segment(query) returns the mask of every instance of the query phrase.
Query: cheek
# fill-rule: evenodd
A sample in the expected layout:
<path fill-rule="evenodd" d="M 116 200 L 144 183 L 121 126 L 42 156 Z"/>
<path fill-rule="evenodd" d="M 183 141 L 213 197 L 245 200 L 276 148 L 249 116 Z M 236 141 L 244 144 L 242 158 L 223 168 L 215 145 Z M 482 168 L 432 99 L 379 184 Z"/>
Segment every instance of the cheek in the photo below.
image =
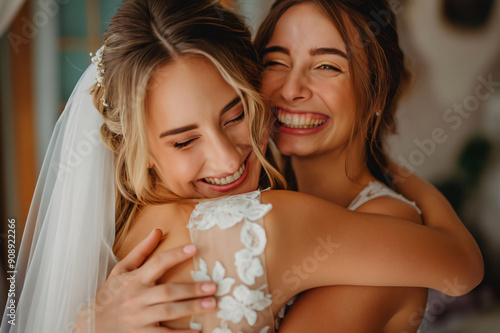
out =
<path fill-rule="evenodd" d="M 262 83 L 261 88 L 261 93 L 266 96 L 270 97 L 281 87 L 283 82 L 284 82 L 286 75 L 284 72 L 274 71 L 266 71 L 263 75 Z"/>
<path fill-rule="evenodd" d="M 164 154 L 161 158 L 158 166 L 161 177 L 167 188 L 175 192 L 190 185 L 194 181 L 195 181 L 198 174 L 201 157 L 203 155 L 192 152 L 183 151 L 176 154 Z"/>
<path fill-rule="evenodd" d="M 242 146 L 251 146 L 251 134 L 249 126 L 248 117 L 245 117 L 245 119 L 236 125 L 226 130 L 227 135 L 233 145 Z"/>
<path fill-rule="evenodd" d="M 340 80 L 327 84 L 317 85 L 318 93 L 322 98 L 324 102 L 335 116 L 344 119 L 349 119 L 354 120 L 356 115 L 356 98 L 350 80 Z"/>

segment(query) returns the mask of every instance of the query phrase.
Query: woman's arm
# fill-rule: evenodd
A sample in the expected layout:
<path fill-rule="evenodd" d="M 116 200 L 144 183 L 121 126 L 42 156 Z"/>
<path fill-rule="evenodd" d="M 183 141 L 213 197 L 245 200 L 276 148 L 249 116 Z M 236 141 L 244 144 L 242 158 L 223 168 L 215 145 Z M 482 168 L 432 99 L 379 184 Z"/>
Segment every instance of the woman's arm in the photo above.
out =
<path fill-rule="evenodd" d="M 427 300 L 427 288 L 397 287 L 338 286 L 330 286 L 317 288 L 303 292 L 287 313 L 280 327 L 279 332 L 298 333 L 306 331 L 323 332 L 329 332 L 333 327 L 337 332 L 416 332 L 420 324 Z M 390 197 L 381 197 L 371 200 L 364 204 L 356 210 L 357 212 L 372 213 L 402 218 L 415 223 L 422 224 L 421 216 L 413 206 L 398 199 Z"/>
<path fill-rule="evenodd" d="M 444 220 L 428 221 L 428 226 L 422 226 L 394 217 L 353 212 L 323 200 L 304 194 L 285 191 L 271 191 L 262 193 L 262 203 L 272 203 L 273 208 L 266 218 L 266 229 L 269 241 L 266 251 L 271 289 L 283 298 L 294 295 L 301 291 L 321 286 L 332 285 L 398 286 L 426 287 L 436 289 L 446 294 L 456 296 L 465 294 L 471 290 L 481 281 L 483 274 L 483 262 L 474 239 L 463 225 L 455 220 Z"/>
<path fill-rule="evenodd" d="M 198 331 L 188 330 L 171 330 L 165 327 L 158 327 L 159 322 L 176 319 L 191 315 L 213 311 L 216 304 L 213 297 L 217 289 L 216 285 L 212 282 L 176 284 L 157 284 L 156 281 L 170 269 L 176 265 L 191 258 L 196 252 L 196 248 L 192 245 L 160 253 L 144 264 L 144 262 L 156 248 L 162 237 L 161 229 L 155 229 L 149 236 L 140 243 L 123 259 L 115 266 L 103 287 L 99 291 L 94 302 L 81 311 L 73 328 L 74 333 L 88 331 L 89 321 L 94 323 L 96 332 L 188 332 L 192 333 Z"/>
<path fill-rule="evenodd" d="M 425 311 L 427 296 L 427 289 L 420 288 L 346 286 L 331 286 L 312 289 L 302 293 L 295 303 L 291 306 L 279 328 L 279 333 L 326 332 L 345 332 L 354 333 L 377 332 L 417 332 Z"/>
<path fill-rule="evenodd" d="M 393 183 L 397 191 L 410 200 L 415 201 L 415 202 L 422 212 L 424 223 L 427 221 L 433 221 L 446 219 L 452 221 L 452 223 L 461 223 L 458 217 L 446 198 L 432 185 L 409 171 L 404 169 L 404 167 L 391 161 L 389 164 L 389 170 L 393 175 Z"/>

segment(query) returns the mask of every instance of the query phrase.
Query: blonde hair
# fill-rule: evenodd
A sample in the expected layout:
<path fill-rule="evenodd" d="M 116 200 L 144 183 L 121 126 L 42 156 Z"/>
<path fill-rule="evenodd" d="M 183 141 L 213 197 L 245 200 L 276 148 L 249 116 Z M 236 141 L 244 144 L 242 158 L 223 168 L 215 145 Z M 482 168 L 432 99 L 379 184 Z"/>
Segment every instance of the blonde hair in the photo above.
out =
<path fill-rule="evenodd" d="M 147 169 L 149 155 L 146 131 L 145 102 L 149 82 L 154 72 L 161 66 L 183 55 L 193 55 L 202 56 L 210 60 L 225 80 L 238 94 L 242 100 L 245 114 L 248 118 L 253 149 L 264 169 L 271 185 L 285 186 L 284 178 L 266 159 L 260 150 L 261 140 L 270 123 L 270 115 L 267 111 L 268 104 L 257 91 L 261 78 L 262 71 L 255 51 L 251 43 L 251 35 L 241 18 L 223 7 L 215 1 L 205 0 L 126 0 L 111 21 L 109 29 L 104 36 L 105 42 L 102 65 L 105 70 L 102 86 L 95 85 L 92 91 L 95 105 L 105 118 L 101 131 L 101 136 L 107 146 L 115 155 L 116 213 L 116 237 L 114 249 L 120 246 L 136 213 L 142 205 L 173 202 L 181 200 L 166 189 L 154 169 Z M 105 107 L 101 99 L 106 101 Z"/>

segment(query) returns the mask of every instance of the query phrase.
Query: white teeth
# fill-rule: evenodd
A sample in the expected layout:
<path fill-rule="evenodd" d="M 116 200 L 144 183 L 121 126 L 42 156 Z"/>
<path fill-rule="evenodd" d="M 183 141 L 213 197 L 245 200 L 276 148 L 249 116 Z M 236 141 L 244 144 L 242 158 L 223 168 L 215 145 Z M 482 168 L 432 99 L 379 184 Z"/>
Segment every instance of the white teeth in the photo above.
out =
<path fill-rule="evenodd" d="M 241 168 L 234 173 L 234 174 L 224 178 L 205 178 L 203 179 L 206 183 L 214 185 L 225 185 L 230 184 L 240 179 L 243 174 L 245 170 L 245 166 L 244 164 Z"/>
<path fill-rule="evenodd" d="M 278 119 L 280 123 L 289 128 L 295 128 L 293 129 L 299 128 L 303 129 L 312 128 L 318 127 L 326 122 L 326 120 L 318 119 L 314 119 L 307 115 L 302 115 L 287 113 L 279 109 L 278 115 Z"/>

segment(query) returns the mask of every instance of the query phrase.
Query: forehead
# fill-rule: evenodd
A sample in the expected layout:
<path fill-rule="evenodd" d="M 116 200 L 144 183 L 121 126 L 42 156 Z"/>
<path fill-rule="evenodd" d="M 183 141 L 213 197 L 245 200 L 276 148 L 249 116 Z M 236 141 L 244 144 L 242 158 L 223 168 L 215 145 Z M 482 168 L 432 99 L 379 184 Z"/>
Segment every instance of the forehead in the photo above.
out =
<path fill-rule="evenodd" d="M 236 96 L 234 89 L 226 82 L 210 60 L 202 56 L 190 55 L 184 55 L 160 67 L 153 75 L 150 81 L 147 92 L 147 109 L 148 117 L 154 120 L 160 120 L 157 118 L 178 118 L 183 115 L 187 115 L 195 117 L 197 113 L 202 114 L 213 112 L 219 112 L 230 100 Z"/>
<path fill-rule="evenodd" d="M 303 49 L 311 47 L 330 47 L 334 46 L 342 51 L 346 52 L 346 48 L 338 30 L 331 20 L 315 4 L 309 3 L 302 3 L 291 7 L 282 15 L 278 21 L 270 40 L 268 46 L 277 45 L 286 47 L 293 51 L 295 49 Z"/>

